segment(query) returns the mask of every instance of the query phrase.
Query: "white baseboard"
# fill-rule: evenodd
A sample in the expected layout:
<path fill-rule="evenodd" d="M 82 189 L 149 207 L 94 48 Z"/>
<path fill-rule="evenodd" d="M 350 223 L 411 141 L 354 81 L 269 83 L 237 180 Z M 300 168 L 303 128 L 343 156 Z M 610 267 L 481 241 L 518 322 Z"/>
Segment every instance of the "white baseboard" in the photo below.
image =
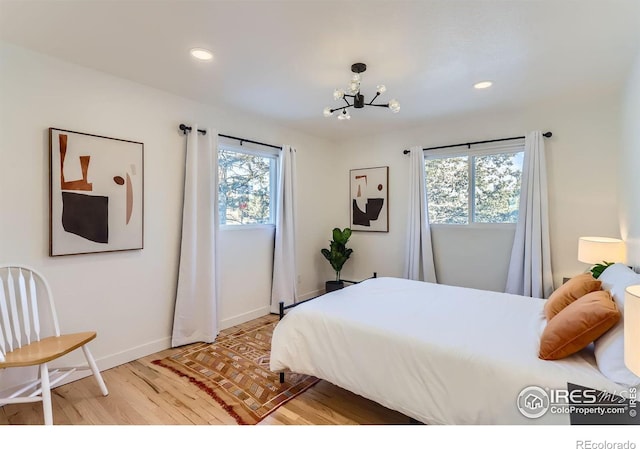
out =
<path fill-rule="evenodd" d="M 298 294 L 295 303 L 300 303 L 312 298 L 314 298 L 324 294 L 326 290 L 322 289 L 312 291 L 302 294 Z M 277 310 L 276 312 L 275 310 L 274 314 L 278 314 Z M 285 307 L 289 307 L 292 305 L 288 305 Z"/>
<path fill-rule="evenodd" d="M 265 306 L 254 310 L 221 320 L 219 324 L 220 331 L 228 328 L 269 314 L 270 312 L 270 306 Z"/>
<path fill-rule="evenodd" d="M 96 363 L 101 371 L 109 369 L 132 361 L 160 351 L 167 349 L 171 347 L 171 337 L 166 337 L 141 345 L 120 352 L 96 359 Z M 91 371 L 77 372 L 71 375 L 60 384 L 61 385 L 92 375 Z"/>
<path fill-rule="evenodd" d="M 141 345 L 104 357 L 95 361 L 101 371 L 112 368 L 163 350 L 167 349 L 171 347 L 171 337 L 167 336 L 145 344 Z"/>
<path fill-rule="evenodd" d="M 318 289 L 298 296 L 298 302 L 312 298 L 321 295 L 325 293 L 325 289 Z"/>

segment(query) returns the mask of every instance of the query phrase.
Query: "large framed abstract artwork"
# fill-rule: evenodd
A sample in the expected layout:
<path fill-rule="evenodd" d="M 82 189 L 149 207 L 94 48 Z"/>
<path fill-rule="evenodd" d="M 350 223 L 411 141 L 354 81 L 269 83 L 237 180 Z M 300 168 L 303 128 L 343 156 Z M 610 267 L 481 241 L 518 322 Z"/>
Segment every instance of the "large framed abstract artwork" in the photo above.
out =
<path fill-rule="evenodd" d="M 144 191 L 143 143 L 53 128 L 49 128 L 50 172 L 50 256 L 56 256 L 139 249 L 143 249 Z"/>
<path fill-rule="evenodd" d="M 350 226 L 353 231 L 361 231 L 388 232 L 389 228 L 388 199 L 388 166 L 383 167 L 379 167 L 350 170 Z"/>

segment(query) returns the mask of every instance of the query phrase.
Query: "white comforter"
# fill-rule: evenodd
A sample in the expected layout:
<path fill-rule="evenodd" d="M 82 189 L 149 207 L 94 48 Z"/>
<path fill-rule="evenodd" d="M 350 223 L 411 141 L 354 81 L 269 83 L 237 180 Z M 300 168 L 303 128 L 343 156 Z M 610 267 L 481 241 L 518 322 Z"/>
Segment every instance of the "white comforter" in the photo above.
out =
<path fill-rule="evenodd" d="M 591 354 L 587 350 L 560 361 L 544 361 L 537 358 L 540 334 L 545 324 L 542 311 L 544 300 L 514 295 L 393 278 L 376 278 L 330 293 L 291 309 L 277 326 L 273 335 L 270 366 L 273 371 L 287 370 L 316 376 L 423 422 L 433 424 L 569 424 L 569 414 L 548 414 L 536 419 L 525 418 L 516 407 L 517 397 L 523 388 L 531 385 L 565 389 L 568 382 L 619 394 L 621 387 L 605 378 L 599 371 Z"/>

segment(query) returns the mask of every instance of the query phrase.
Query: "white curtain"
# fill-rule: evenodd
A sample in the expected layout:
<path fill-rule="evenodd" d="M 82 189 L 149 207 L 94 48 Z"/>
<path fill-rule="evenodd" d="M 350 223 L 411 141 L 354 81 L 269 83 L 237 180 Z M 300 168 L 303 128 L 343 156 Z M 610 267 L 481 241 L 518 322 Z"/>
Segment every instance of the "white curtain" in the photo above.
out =
<path fill-rule="evenodd" d="M 511 255 L 505 292 L 510 293 L 540 298 L 547 298 L 553 290 L 550 250 L 547 181 L 545 156 L 544 139 L 540 131 L 533 131 L 526 136 L 518 220 Z"/>
<path fill-rule="evenodd" d="M 218 334 L 217 289 L 218 291 L 216 251 L 216 239 L 218 227 L 218 194 L 217 131 L 209 128 L 204 135 L 196 131 L 199 127 L 194 123 L 187 139 L 182 235 L 177 291 L 173 325 L 172 342 L 173 347 L 179 346 L 195 342 L 213 342 Z"/>
<path fill-rule="evenodd" d="M 405 262 L 404 277 L 409 279 L 433 282 L 437 282 L 433 256 L 431 235 L 428 217 L 428 205 L 426 191 L 424 155 L 422 147 L 412 147 L 410 151 L 409 196 L 408 232 L 407 245 L 407 254 Z"/>
<path fill-rule="evenodd" d="M 296 150 L 285 144 L 282 149 L 280 157 L 280 165 L 276 198 L 276 221 L 271 306 L 271 313 L 279 313 L 279 301 L 284 301 L 285 305 L 293 304 L 297 298 L 297 283 L 295 238 L 296 234 L 295 227 L 295 201 L 296 169 Z"/>

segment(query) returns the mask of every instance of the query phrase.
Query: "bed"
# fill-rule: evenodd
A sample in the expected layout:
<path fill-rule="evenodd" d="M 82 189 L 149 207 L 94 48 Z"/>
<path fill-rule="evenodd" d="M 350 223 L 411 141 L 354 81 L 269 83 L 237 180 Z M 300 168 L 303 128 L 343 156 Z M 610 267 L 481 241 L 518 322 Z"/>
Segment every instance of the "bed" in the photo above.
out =
<path fill-rule="evenodd" d="M 552 389 L 567 389 L 568 383 L 620 395 L 622 387 L 604 376 L 597 367 L 593 354 L 587 349 L 562 360 L 546 361 L 538 359 L 539 338 L 546 323 L 543 312 L 544 300 L 515 295 L 394 278 L 373 278 L 303 303 L 289 310 L 278 324 L 273 334 L 270 367 L 275 372 L 291 371 L 315 376 L 404 414 L 420 422 L 430 424 L 570 424 L 569 414 L 548 413 L 536 419 L 526 418 L 517 407 L 518 397 L 525 387 L 534 386 Z"/>

